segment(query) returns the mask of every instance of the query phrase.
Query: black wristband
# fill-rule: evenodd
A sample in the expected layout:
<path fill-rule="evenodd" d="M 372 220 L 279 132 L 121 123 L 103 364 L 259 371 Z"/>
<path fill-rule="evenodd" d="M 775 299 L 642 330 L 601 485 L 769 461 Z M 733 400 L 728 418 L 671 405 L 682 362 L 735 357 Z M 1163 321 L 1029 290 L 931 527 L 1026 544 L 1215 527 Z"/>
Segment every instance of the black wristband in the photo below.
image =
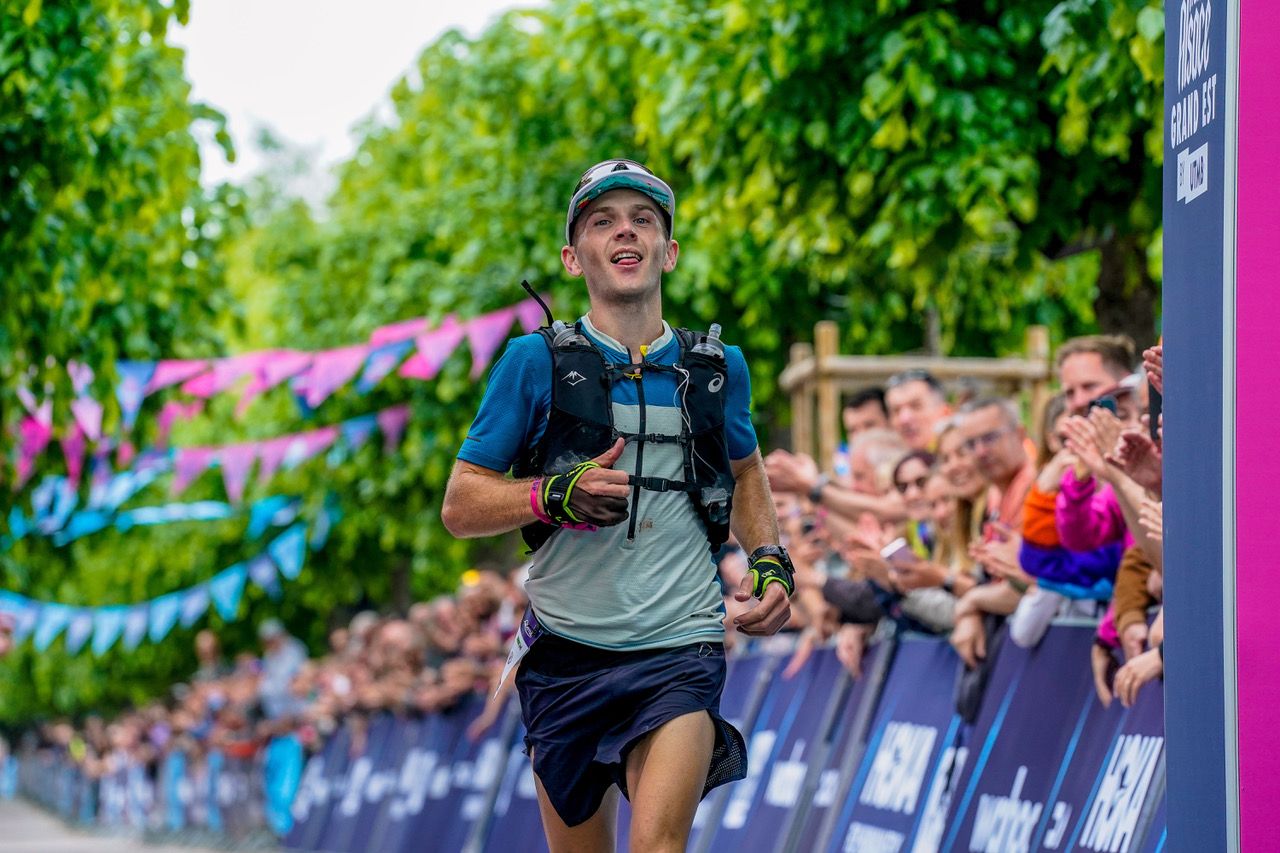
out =
<path fill-rule="evenodd" d="M 769 584 L 775 582 L 782 585 L 787 596 L 791 596 L 795 590 L 794 577 L 794 568 L 785 548 L 779 545 L 765 545 L 756 549 L 748 558 L 748 572 L 752 579 L 752 595 L 757 598 L 762 598 Z"/>

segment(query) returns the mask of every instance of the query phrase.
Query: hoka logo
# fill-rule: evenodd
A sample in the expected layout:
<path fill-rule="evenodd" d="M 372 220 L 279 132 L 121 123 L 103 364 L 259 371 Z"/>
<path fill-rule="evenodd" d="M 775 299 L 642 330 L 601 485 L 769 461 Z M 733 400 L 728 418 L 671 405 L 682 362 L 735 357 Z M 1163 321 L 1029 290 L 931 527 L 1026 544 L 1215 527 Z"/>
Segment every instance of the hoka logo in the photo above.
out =
<path fill-rule="evenodd" d="M 586 377 L 579 373 L 575 370 L 562 377 L 562 381 L 566 382 L 572 386 L 575 386 L 581 382 L 586 380 Z"/>

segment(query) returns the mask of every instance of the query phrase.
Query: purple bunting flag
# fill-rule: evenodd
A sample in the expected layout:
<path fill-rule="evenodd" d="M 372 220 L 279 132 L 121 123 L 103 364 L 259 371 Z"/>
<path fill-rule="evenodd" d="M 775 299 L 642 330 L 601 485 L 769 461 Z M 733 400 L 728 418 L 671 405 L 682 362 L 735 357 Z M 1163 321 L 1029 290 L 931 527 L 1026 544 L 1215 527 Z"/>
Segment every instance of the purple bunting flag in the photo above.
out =
<path fill-rule="evenodd" d="M 429 327 L 429 321 L 425 318 L 415 318 L 386 325 L 374 330 L 368 342 L 375 347 L 380 347 L 387 344 L 410 340 L 426 332 Z"/>
<path fill-rule="evenodd" d="M 171 488 L 171 495 L 176 496 L 180 494 L 216 460 L 218 455 L 218 447 L 191 447 L 177 449 L 175 460 L 175 472 Z"/>
<path fill-rule="evenodd" d="M 209 360 L 171 360 L 158 361 L 152 376 L 146 387 L 146 394 L 149 395 L 172 385 L 184 382 L 207 370 L 209 366 Z"/>
<path fill-rule="evenodd" d="M 515 317 L 515 308 L 506 308 L 472 319 L 466 326 L 466 332 L 472 353 L 473 363 L 470 375 L 474 381 L 483 375 L 499 346 L 507 339 Z"/>
<path fill-rule="evenodd" d="M 417 351 L 402 364 L 398 373 L 407 378 L 430 380 L 436 376 L 445 362 L 461 342 L 465 334 L 464 329 L 451 314 L 443 320 L 439 328 L 423 334 L 416 339 Z"/>
<path fill-rule="evenodd" d="M 524 333 L 531 333 L 540 328 L 546 315 L 537 301 L 531 297 L 517 304 L 514 309 L 517 319 Z M 548 305 L 551 300 L 547 299 Z"/>
<path fill-rule="evenodd" d="M 86 446 L 85 437 L 78 425 L 74 423 L 67 428 L 66 433 L 60 442 L 66 461 L 69 482 L 73 488 L 78 488 L 82 476 Z"/>
<path fill-rule="evenodd" d="M 66 365 L 66 369 L 73 388 L 73 394 L 77 397 L 82 397 L 87 394 L 94 377 L 94 372 L 91 367 L 71 359 Z"/>
<path fill-rule="evenodd" d="M 259 483 L 265 485 L 275 473 L 283 461 L 296 437 L 292 434 L 260 442 L 258 449 L 259 469 Z"/>
<path fill-rule="evenodd" d="M 383 410 L 377 414 L 378 425 L 384 436 L 384 452 L 389 454 L 395 451 L 401 440 L 410 415 L 410 409 L 407 403 Z"/>
<path fill-rule="evenodd" d="M 185 628 L 190 628 L 208 609 L 210 598 L 209 586 L 205 584 L 199 584 L 186 591 L 182 598 L 180 609 L 180 624 Z"/>
<path fill-rule="evenodd" d="M 95 442 L 100 440 L 102 434 L 103 406 L 96 400 L 87 396 L 81 396 L 71 402 L 70 406 L 74 419 L 87 438 Z"/>
<path fill-rule="evenodd" d="M 253 378 L 245 388 L 236 407 L 236 417 L 242 417 L 254 399 L 261 394 L 285 381 L 298 375 L 310 367 L 313 358 L 312 353 L 289 350 L 280 350 L 267 353 Z"/>
<path fill-rule="evenodd" d="M 248 567 L 248 576 L 259 587 L 265 591 L 267 595 L 273 599 L 279 598 L 281 591 L 277 576 L 277 571 L 273 562 L 266 554 L 261 554 L 251 560 Z"/>
<path fill-rule="evenodd" d="M 370 350 L 369 345 L 357 345 L 321 352 L 316 354 L 307 378 L 306 387 L 306 402 L 311 408 L 315 408 L 354 377 L 366 360 Z"/>
<path fill-rule="evenodd" d="M 227 495 L 232 503 L 239 503 L 242 499 L 252 466 L 257 456 L 259 444 L 254 442 L 225 446 L 219 452 L 218 457 Z"/>
<path fill-rule="evenodd" d="M 369 414 L 350 419 L 340 424 L 342 436 L 348 447 L 352 450 L 357 450 L 364 445 L 377 426 L 376 414 Z"/>

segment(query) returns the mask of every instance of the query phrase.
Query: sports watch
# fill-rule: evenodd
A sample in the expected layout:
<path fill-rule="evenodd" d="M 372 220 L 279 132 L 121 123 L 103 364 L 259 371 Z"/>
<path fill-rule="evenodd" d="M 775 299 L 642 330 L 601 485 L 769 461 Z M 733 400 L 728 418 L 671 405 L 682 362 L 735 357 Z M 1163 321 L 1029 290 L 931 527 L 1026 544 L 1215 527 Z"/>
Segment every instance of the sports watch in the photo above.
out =
<path fill-rule="evenodd" d="M 754 550 L 748 558 L 748 572 L 752 578 L 752 596 L 761 599 L 769 584 L 775 582 L 781 584 L 787 596 L 791 596 L 795 590 L 794 577 L 794 568 L 786 549 L 780 545 L 766 544 Z"/>

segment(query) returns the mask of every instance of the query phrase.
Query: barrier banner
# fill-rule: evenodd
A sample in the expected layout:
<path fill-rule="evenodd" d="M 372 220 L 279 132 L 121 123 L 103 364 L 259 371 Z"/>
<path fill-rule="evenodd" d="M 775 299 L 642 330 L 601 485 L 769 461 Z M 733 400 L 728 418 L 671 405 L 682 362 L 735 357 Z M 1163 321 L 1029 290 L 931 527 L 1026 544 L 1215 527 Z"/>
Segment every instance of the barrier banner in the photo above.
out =
<path fill-rule="evenodd" d="M 320 849 L 341 853 L 362 849 L 373 817 L 378 810 L 365 795 L 370 782 L 375 775 L 380 780 L 389 772 L 388 767 L 398 755 L 397 744 L 391 743 L 398 728 L 395 719 L 385 714 L 366 721 L 358 721 L 358 725 L 367 726 L 363 734 L 364 743 L 359 755 L 353 756 L 349 769 L 338 782 L 328 823 L 323 834 Z M 353 740 L 358 742 L 361 736 L 358 729 L 353 734 Z"/>
<path fill-rule="evenodd" d="M 439 757 L 433 750 L 436 740 L 435 730 L 440 724 L 437 715 L 424 718 L 413 718 L 403 721 L 400 732 L 403 760 L 388 792 L 381 805 L 369 846 L 369 850 L 401 850 L 411 837 L 412 817 L 423 807 L 428 781 Z"/>
<path fill-rule="evenodd" d="M 531 763 L 523 751 L 524 725 L 518 725 L 508 746 L 506 767 L 493 810 L 493 817 L 483 848 L 484 853 L 547 853 L 548 848 L 543 833 Z M 620 808 L 619 827 L 620 835 L 629 825 L 629 817 L 624 819 Z M 624 841 L 618 849 L 627 850 Z"/>
<path fill-rule="evenodd" d="M 767 679 L 778 664 L 778 655 L 752 654 L 743 657 L 727 659 L 726 684 L 721 694 L 720 715 L 740 731 L 750 750 L 752 728 L 759 709 Z M 737 785 L 746 784 L 745 780 L 718 787 L 702 801 L 697 809 L 687 850 L 708 850 L 702 835 L 718 824 L 731 791 Z M 620 832 L 620 840 L 629 840 L 629 824 L 630 814 L 629 809 L 624 812 L 620 811 L 620 825 L 626 820 L 626 829 Z M 752 772 L 749 755 L 748 774 Z"/>
<path fill-rule="evenodd" d="M 1044 850 L 1091 850 L 1126 853 L 1143 828 L 1144 809 L 1163 747 L 1162 703 L 1157 691 L 1146 691 L 1136 707 L 1126 712 L 1116 703 L 1104 710 L 1096 696 L 1087 662 L 1094 632 L 1091 627 L 1059 626 L 1048 632 L 1040 645 L 1030 652 L 1006 641 L 995 665 L 971 739 L 971 762 L 958 777 L 942 849 L 993 851 Z"/>
<path fill-rule="evenodd" d="M 811 851 L 819 849 L 820 831 L 827 820 L 838 793 L 843 766 L 856 749 L 860 748 L 865 733 L 859 726 L 861 710 L 869 714 L 878 696 L 878 689 L 872 683 L 872 675 L 881 665 L 880 657 L 888 653 L 883 645 L 876 645 L 866 650 L 862 663 L 863 676 L 850 683 L 840 706 L 833 717 L 830 731 L 824 734 L 827 745 L 802 825 L 798 829 L 795 851 Z"/>
<path fill-rule="evenodd" d="M 852 787 L 836 798 L 841 810 L 826 848 L 830 851 L 906 851 L 918 853 L 936 848 L 913 844 L 923 821 L 946 810 L 941 802 L 947 779 L 965 760 L 965 750 L 955 746 L 960 724 L 954 705 L 952 691 L 959 660 L 945 640 L 907 635 L 900 640 L 880 700 L 868 743 Z"/>
<path fill-rule="evenodd" d="M 788 816 L 797 803 L 806 775 L 808 755 L 821 735 L 819 728 L 834 686 L 843 670 L 832 649 L 822 649 L 815 652 L 802 670 L 789 680 L 776 673 L 771 680 L 748 741 L 749 761 L 748 778 L 731 786 L 727 806 L 717 826 L 705 830 L 712 833 L 707 849 L 770 853 L 776 850 Z"/>
<path fill-rule="evenodd" d="M 308 761 L 292 807 L 293 826 L 283 841 L 283 846 L 289 849 L 315 850 L 319 847 L 340 779 L 349 763 L 351 731 L 349 725 L 343 725 L 330 736 L 322 750 Z"/>

